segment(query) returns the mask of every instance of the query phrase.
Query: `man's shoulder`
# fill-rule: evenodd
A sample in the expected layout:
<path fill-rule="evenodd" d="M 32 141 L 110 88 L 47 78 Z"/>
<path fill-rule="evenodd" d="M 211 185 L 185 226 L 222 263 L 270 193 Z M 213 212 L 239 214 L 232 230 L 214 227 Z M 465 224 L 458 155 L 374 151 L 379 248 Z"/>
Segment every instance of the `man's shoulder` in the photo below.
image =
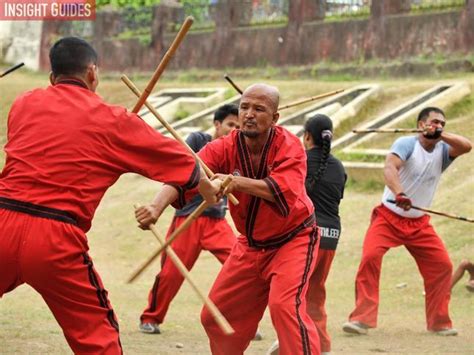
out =
<path fill-rule="evenodd" d="M 400 137 L 395 140 L 394 145 L 396 144 L 401 145 L 413 145 L 418 141 L 418 137 L 416 136 L 402 136 L 404 137 Z"/>
<path fill-rule="evenodd" d="M 275 133 L 275 141 L 280 145 L 294 146 L 296 143 L 298 148 L 299 147 L 303 148 L 302 142 L 301 141 L 299 137 L 298 137 L 294 134 L 284 127 L 278 125 L 274 127 Z"/>
<path fill-rule="evenodd" d="M 29 98 L 39 96 L 45 95 L 47 89 L 43 88 L 37 88 L 35 89 L 29 90 L 25 92 L 22 93 L 15 98 L 14 103 L 15 104 L 17 104 Z"/>
<path fill-rule="evenodd" d="M 390 152 L 396 155 L 403 160 L 408 160 L 411 156 L 413 152 L 418 141 L 418 137 L 416 136 L 404 136 L 406 137 L 401 137 L 395 140 L 390 150 Z"/>

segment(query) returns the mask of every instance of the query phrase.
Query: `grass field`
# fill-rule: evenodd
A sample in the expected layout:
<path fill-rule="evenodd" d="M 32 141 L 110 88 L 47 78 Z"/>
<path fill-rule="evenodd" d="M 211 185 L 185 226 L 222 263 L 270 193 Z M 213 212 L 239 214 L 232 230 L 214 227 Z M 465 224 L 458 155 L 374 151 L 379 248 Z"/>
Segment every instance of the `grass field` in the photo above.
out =
<path fill-rule="evenodd" d="M 469 294 L 464 287 L 465 278 L 452 290 L 451 315 L 460 334 L 456 337 L 444 338 L 427 333 L 425 327 L 423 284 L 414 261 L 404 248 L 392 249 L 384 259 L 380 288 L 381 298 L 378 328 L 370 331 L 369 336 L 353 337 L 343 334 L 341 326 L 354 306 L 354 279 L 360 257 L 362 243 L 372 207 L 379 202 L 382 190 L 366 190 L 353 186 L 347 191 L 341 206 L 343 234 L 328 281 L 328 326 L 333 338 L 333 354 L 403 353 L 408 354 L 472 354 L 474 349 L 474 294 Z M 125 175 L 107 193 L 97 212 L 89 237 L 90 252 L 101 275 L 120 322 L 122 343 L 127 354 L 209 354 L 206 336 L 199 322 L 201 304 L 188 286 L 184 285 L 171 307 L 160 335 L 145 335 L 137 332 L 138 318 L 146 303 L 147 293 L 159 268 L 157 262 L 135 284 L 129 285 L 124 282 L 133 269 L 148 256 L 157 243 L 151 234 L 137 229 L 133 217 L 133 202 L 148 202 L 159 188 L 159 184 L 135 175 Z M 22 286 L 0 299 L 0 354 L 70 353 L 61 331 L 40 296 L 27 286 Z M 442 179 L 432 208 L 474 217 L 474 153 L 455 161 Z M 442 80 L 423 79 L 417 80 L 379 80 L 385 90 L 380 99 L 374 101 L 356 120 L 363 121 L 390 109 L 404 100 Z M 464 258 L 474 258 L 474 225 L 433 216 L 433 224 L 446 243 L 454 264 L 458 264 Z M 47 84 L 46 75 L 18 72 L 0 80 L 0 142 L 5 143 L 6 118 L 8 110 L 14 98 L 22 91 Z M 363 82 L 282 81 L 271 82 L 280 87 L 284 102 L 341 87 L 350 87 Z M 450 111 L 447 128 L 464 135 L 474 141 L 472 95 Z M 203 289 L 208 290 L 219 269 L 219 263 L 208 253 L 203 253 L 192 273 Z M 135 99 L 118 79 L 110 78 L 101 83 L 100 92 L 108 101 L 131 106 Z M 276 337 L 267 312 L 260 324 L 265 340 L 251 344 L 247 354 L 263 354 Z M 163 81 L 159 87 L 198 86 L 194 83 Z M 170 209 L 159 223 L 160 229 L 165 232 L 172 214 Z M 226 86 L 225 82 L 199 82 L 203 86 Z M 458 79 L 468 80 L 474 91 L 474 75 L 467 75 Z M 140 78 L 136 84 L 143 89 L 146 81 Z M 407 288 L 396 288 L 398 283 L 407 283 Z M 238 84 L 245 86 L 251 82 L 247 80 Z"/>

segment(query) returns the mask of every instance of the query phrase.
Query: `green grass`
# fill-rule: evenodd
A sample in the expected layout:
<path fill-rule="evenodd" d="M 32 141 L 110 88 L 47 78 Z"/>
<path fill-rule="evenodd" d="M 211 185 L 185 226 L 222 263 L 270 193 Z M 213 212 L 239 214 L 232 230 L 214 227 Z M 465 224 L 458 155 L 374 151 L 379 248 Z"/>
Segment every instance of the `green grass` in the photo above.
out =
<path fill-rule="evenodd" d="M 333 354 L 368 354 L 382 352 L 397 354 L 471 354 L 473 346 L 472 310 L 473 294 L 469 294 L 463 287 L 464 279 L 453 290 L 450 308 L 455 327 L 460 331 L 460 336 L 449 338 L 435 337 L 425 331 L 423 284 L 415 263 L 405 248 L 397 248 L 388 252 L 384 259 L 380 287 L 379 328 L 372 330 L 368 336 L 357 338 L 344 335 L 340 327 L 354 306 L 354 279 L 360 258 L 362 244 L 372 208 L 380 202 L 382 187 L 368 181 L 367 186 L 350 182 L 340 207 L 343 229 L 342 238 L 327 283 L 327 298 L 328 326 L 333 342 Z M 139 230 L 133 217 L 133 203 L 149 203 L 161 185 L 138 176 L 126 174 L 106 194 L 98 210 L 88 237 L 92 257 L 103 280 L 120 321 L 122 343 L 127 354 L 209 354 L 207 338 L 199 322 L 201 304 L 188 285 L 184 285 L 171 307 L 162 329 L 163 334 L 154 336 L 140 334 L 137 330 L 138 318 L 146 303 L 147 293 L 159 268 L 157 261 L 135 284 L 124 283 L 128 276 L 158 245 L 150 233 Z M 0 299 L 0 353 L 39 354 L 61 354 L 70 352 L 60 329 L 41 298 L 30 287 L 22 286 Z M 432 208 L 461 215 L 474 216 L 474 152 L 456 160 L 443 176 Z M 362 120 L 367 120 L 394 107 L 426 88 L 439 82 L 428 78 L 415 81 L 392 79 L 376 80 L 382 84 L 385 93 L 362 114 Z M 454 264 L 474 255 L 473 224 L 435 216 L 432 222 L 447 246 Z M 9 107 L 16 96 L 23 91 L 47 84 L 46 75 L 17 72 L 0 80 L 0 136 L 5 142 L 6 118 Z M 282 93 L 282 105 L 300 98 L 343 87 L 350 87 L 363 83 L 359 81 L 339 83 L 309 80 L 275 80 L 269 83 L 279 86 Z M 472 98 L 448 109 L 449 117 L 447 127 L 474 140 Z M 100 91 L 107 101 L 131 107 L 136 99 L 115 76 L 102 79 Z M 207 293 L 219 269 L 219 263 L 208 253 L 204 251 L 191 273 Z M 263 341 L 252 344 L 246 354 L 264 354 L 274 339 L 274 332 L 267 312 L 260 324 L 265 337 Z M 213 87 L 226 85 L 225 80 L 198 83 L 159 81 L 158 88 L 183 87 Z M 234 78 L 242 88 L 263 78 L 257 74 L 242 78 Z M 157 225 L 164 234 L 173 213 L 168 209 Z M 141 75 L 134 78 L 139 89 L 145 87 L 148 77 Z M 459 76 L 473 86 L 474 74 Z M 407 287 L 402 289 L 395 288 L 401 282 L 407 283 Z M 178 342 L 185 347 L 177 349 Z"/>

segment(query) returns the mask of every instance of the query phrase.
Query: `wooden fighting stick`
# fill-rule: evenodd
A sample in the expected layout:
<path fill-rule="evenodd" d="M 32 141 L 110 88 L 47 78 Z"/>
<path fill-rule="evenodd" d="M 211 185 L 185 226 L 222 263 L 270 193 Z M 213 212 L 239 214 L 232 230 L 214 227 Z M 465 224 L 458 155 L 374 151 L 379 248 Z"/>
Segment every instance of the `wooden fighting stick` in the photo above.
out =
<path fill-rule="evenodd" d="M 465 221 L 470 223 L 474 223 L 474 219 L 460 216 L 446 213 L 425 208 L 414 206 L 412 204 L 411 208 L 425 212 L 442 216 L 458 220 Z M 387 202 L 395 204 L 396 202 L 395 200 L 389 199 L 388 198 Z"/>
<path fill-rule="evenodd" d="M 176 131 L 158 112 L 152 105 L 145 101 L 144 104 L 150 111 L 160 122 L 173 136 L 176 140 L 180 142 L 199 162 L 209 177 L 212 178 L 214 174 L 201 159 L 189 146 L 183 138 Z M 137 97 L 140 97 L 141 95 L 140 91 L 126 75 L 122 75 L 121 79 Z M 233 194 L 228 194 L 229 201 L 235 205 L 237 205 L 238 201 Z"/>
<path fill-rule="evenodd" d="M 0 74 L 0 78 L 1 78 L 18 69 L 24 65 L 23 61 L 22 63 L 17 64 L 9 68 L 2 73 Z"/>
<path fill-rule="evenodd" d="M 179 234 L 189 227 L 190 224 L 201 215 L 201 213 L 210 205 L 204 200 L 199 207 L 190 215 L 186 219 L 181 226 L 172 233 L 167 241 L 164 242 L 138 269 L 132 274 L 128 280 L 129 283 L 134 281 L 153 261 L 157 258 L 166 247 L 170 246 L 171 242 L 171 238 L 175 239 Z M 227 177 L 222 184 L 222 188 L 226 188 L 231 181 L 231 177 Z"/>
<path fill-rule="evenodd" d="M 217 324 L 225 334 L 229 335 L 235 333 L 232 327 L 213 302 L 204 294 L 190 274 L 186 267 L 181 260 L 173 250 L 170 246 L 166 247 L 166 252 L 169 257 L 179 271 L 206 306 L 215 320 Z M 165 244 L 165 240 L 159 232 L 157 227 L 152 223 L 149 227 L 153 234 L 162 246 Z M 130 284 L 134 279 L 130 278 L 128 281 Z M 137 208 L 140 207 L 136 205 L 133 207 Z"/>
<path fill-rule="evenodd" d="M 165 54 L 154 73 L 150 81 L 143 92 L 140 96 L 136 104 L 132 110 L 132 112 L 137 113 L 153 90 L 154 87 L 164 71 L 170 60 L 183 40 L 194 21 L 193 17 L 189 16 L 185 20 L 182 26 L 176 36 L 170 47 Z"/>

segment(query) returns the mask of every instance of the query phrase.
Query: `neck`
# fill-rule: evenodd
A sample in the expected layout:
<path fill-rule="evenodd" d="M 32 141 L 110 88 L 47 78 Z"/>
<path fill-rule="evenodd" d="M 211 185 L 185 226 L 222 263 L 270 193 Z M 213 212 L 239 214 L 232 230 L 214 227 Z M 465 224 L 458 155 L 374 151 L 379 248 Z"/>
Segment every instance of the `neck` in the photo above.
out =
<path fill-rule="evenodd" d="M 267 131 L 267 132 L 259 136 L 254 138 L 250 138 L 246 136 L 245 137 L 245 141 L 251 154 L 260 154 L 269 136 L 270 132 L 270 130 Z"/>
<path fill-rule="evenodd" d="M 69 76 L 61 75 L 57 77 L 56 77 L 54 81 L 54 85 L 59 84 L 62 82 L 66 82 L 70 81 L 73 82 L 77 82 L 79 85 L 92 91 L 91 87 L 88 82 L 81 77 L 77 76 Z"/>
<path fill-rule="evenodd" d="M 427 139 L 423 134 L 420 134 L 419 137 L 419 141 L 421 145 L 424 149 L 428 151 L 432 151 L 437 143 L 438 141 L 438 139 L 434 140 Z"/>

